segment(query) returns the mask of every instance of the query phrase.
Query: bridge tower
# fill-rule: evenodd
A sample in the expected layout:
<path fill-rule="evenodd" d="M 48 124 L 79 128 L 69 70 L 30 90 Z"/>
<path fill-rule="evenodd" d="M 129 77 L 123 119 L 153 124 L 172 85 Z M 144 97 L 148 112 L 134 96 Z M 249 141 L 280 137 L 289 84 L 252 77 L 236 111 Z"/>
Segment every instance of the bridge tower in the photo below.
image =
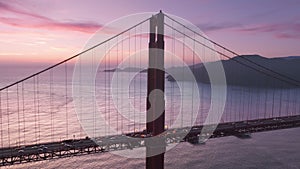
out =
<path fill-rule="evenodd" d="M 165 128 L 165 106 L 164 93 L 165 83 L 164 60 L 164 15 L 161 10 L 157 15 L 152 16 L 150 20 L 149 59 L 147 85 L 147 122 L 146 127 L 147 133 L 151 133 L 154 137 L 164 132 Z M 146 143 L 146 151 L 147 155 L 146 160 L 146 169 L 164 169 L 164 153 L 152 156 L 153 152 L 165 152 L 165 142 L 162 138 L 154 143 L 152 142 Z"/>

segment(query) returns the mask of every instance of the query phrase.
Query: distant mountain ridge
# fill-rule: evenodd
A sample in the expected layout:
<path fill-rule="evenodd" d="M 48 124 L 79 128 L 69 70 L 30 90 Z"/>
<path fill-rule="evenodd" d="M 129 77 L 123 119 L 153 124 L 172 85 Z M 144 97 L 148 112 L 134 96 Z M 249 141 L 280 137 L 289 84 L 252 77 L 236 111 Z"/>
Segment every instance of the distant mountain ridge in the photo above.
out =
<path fill-rule="evenodd" d="M 285 59 L 299 59 L 300 57 L 300 56 L 288 56 L 284 57 L 281 58 Z"/>
<path fill-rule="evenodd" d="M 144 73 L 148 71 L 145 69 L 143 69 L 135 67 L 128 67 L 123 69 L 118 68 L 110 69 L 103 70 L 103 72 L 139 72 Z"/>
<path fill-rule="evenodd" d="M 228 60 L 219 61 L 206 63 L 206 67 L 209 66 L 213 67 L 219 65 L 221 61 L 221 63 L 223 66 L 226 77 L 226 81 L 228 85 L 248 86 L 259 87 L 296 87 L 291 85 L 252 69 L 243 65 L 244 64 L 251 66 L 260 71 L 266 72 L 270 72 L 262 69 L 261 66 L 262 66 L 291 78 L 295 79 L 300 82 L 300 56 L 292 56 L 276 58 L 266 58 L 262 56 L 258 55 L 242 55 L 240 56 L 236 56 Z M 190 65 L 189 67 L 198 82 L 206 83 L 210 83 L 210 81 L 206 69 L 202 63 L 198 63 L 200 64 Z M 181 81 L 192 80 L 186 75 L 187 71 L 182 68 L 178 67 L 169 70 L 173 73 L 178 77 L 177 80 Z M 174 78 L 169 75 L 166 77 L 170 81 L 174 81 Z M 237 62 L 241 62 L 241 64 Z"/>

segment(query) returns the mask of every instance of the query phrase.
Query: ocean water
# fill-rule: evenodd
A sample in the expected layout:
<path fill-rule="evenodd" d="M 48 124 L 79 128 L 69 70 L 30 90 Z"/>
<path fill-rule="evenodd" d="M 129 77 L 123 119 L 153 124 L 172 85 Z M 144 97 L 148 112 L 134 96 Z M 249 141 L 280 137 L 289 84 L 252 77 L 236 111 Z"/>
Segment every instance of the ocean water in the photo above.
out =
<path fill-rule="evenodd" d="M 99 136 L 99 134 L 109 135 L 108 129 L 93 118 L 86 118 L 87 116 L 80 114 L 76 114 L 72 96 L 72 66 L 67 66 L 41 75 L 26 81 L 1 92 L 1 147 L 39 143 L 74 138 L 84 138 L 87 130 L 91 137 Z M 299 148 L 300 135 L 296 133 L 300 131 L 298 128 L 253 134 L 251 139 L 239 139 L 235 137 L 229 137 L 209 140 L 203 145 L 192 145 L 188 143 L 181 143 L 165 154 L 165 168 L 273 168 L 300 168 Z M 277 116 L 295 115 L 300 113 L 299 98 L 299 89 L 270 90 L 236 87 L 228 87 L 225 108 L 221 122 L 252 119 Z M 118 114 L 110 97 L 111 93 L 109 82 L 113 73 L 107 73 L 100 72 L 97 76 L 95 93 L 97 101 L 96 105 L 85 105 L 87 112 L 94 112 L 95 108 L 99 109 L 109 125 L 119 133 L 146 129 L 144 124 L 133 122 L 144 117 L 141 113 L 129 114 L 133 111 L 126 106 L 125 100 L 129 100 L 135 109 L 142 111 L 145 107 L 146 93 L 146 74 L 138 74 L 131 83 L 129 89 L 129 98 L 123 91 L 122 86 L 128 77 L 123 73 L 118 73 L 117 98 L 116 103 L 124 106 L 120 109 L 129 115 L 133 121 L 127 120 Z M 178 110 L 185 112 L 193 112 L 196 108 L 198 114 L 195 124 L 203 124 L 211 105 L 211 91 L 209 86 L 204 84 L 193 84 L 189 82 L 178 82 L 182 85 L 166 81 L 166 121 L 167 127 L 171 127 L 178 114 Z M 67 158 L 12 166 L 7 168 L 144 168 L 146 159 L 130 159 L 107 153 Z M 9 67 L 0 67 L 0 86 L 2 87 L 42 68 L 39 67 Z M 199 110 L 191 98 L 194 93 L 192 89 L 194 85 L 199 86 L 200 96 Z M 184 113 L 182 120 L 182 126 L 191 124 L 191 113 Z M 90 124 L 81 128 L 78 118 Z M 95 118 L 98 114 L 91 113 Z M 185 105 L 180 107 L 181 103 Z M 183 97 L 180 92 L 184 93 Z"/>

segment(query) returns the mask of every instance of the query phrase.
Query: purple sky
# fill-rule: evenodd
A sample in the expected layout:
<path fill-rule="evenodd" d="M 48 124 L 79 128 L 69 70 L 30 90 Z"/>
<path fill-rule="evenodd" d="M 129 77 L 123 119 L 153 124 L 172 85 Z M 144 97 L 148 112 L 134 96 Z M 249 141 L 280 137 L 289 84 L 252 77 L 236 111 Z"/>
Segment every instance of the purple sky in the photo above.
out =
<path fill-rule="evenodd" d="M 45 0 L 41 1 L 25 0 L 0 0 L 0 62 L 56 62 L 77 53 L 84 47 L 85 43 L 92 35 L 96 31 L 103 25 L 113 20 L 126 15 L 141 12 L 153 12 L 161 10 L 168 13 L 187 19 L 196 25 L 213 40 L 241 54 L 259 54 L 268 57 L 272 57 L 296 55 L 300 55 L 300 0 L 254 0 L 250 1 L 226 0 L 213 1 L 205 0 L 201 1 L 191 0 L 187 1 L 177 0 L 168 1 L 154 0 L 150 1 L 132 0 L 107 1 L 91 0 L 82 1 L 68 0 Z"/>

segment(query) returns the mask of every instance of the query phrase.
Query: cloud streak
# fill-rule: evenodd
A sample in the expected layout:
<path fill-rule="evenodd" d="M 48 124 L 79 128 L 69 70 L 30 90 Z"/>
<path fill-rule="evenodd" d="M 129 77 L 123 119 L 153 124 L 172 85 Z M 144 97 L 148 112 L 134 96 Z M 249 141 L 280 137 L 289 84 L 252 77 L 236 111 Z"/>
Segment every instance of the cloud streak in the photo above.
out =
<path fill-rule="evenodd" d="M 212 23 L 198 24 L 197 26 L 202 30 L 205 32 L 219 31 L 222 30 L 236 28 L 241 27 L 242 25 L 238 23 L 228 22 L 224 22 L 222 23 Z"/>
<path fill-rule="evenodd" d="M 238 23 L 231 22 L 217 23 L 212 23 L 198 24 L 197 26 L 202 30 L 205 32 L 215 32 L 225 30 L 229 30 L 242 33 L 247 33 L 247 34 L 251 33 L 258 34 L 267 33 L 272 34 L 275 38 L 282 39 L 300 39 L 300 23 L 295 22 L 285 23 L 278 23 L 274 24 L 274 23 L 259 24 L 249 25 L 245 25 Z"/>
<path fill-rule="evenodd" d="M 60 22 L 44 16 L 29 12 L 26 11 L 12 6 L 2 2 L 0 2 L 0 12 L 3 13 L 8 13 L 13 14 L 18 17 L 16 17 L 0 16 L 0 23 L 6 24 L 12 26 L 24 28 L 33 28 L 51 30 L 73 31 L 75 31 L 87 33 L 93 33 L 97 31 L 98 29 L 102 27 L 102 25 L 96 23 L 88 22 Z"/>
<path fill-rule="evenodd" d="M 290 23 L 272 24 L 265 24 L 250 26 L 236 29 L 237 31 L 247 33 L 269 33 L 273 34 L 276 38 L 283 39 L 300 39 L 300 23 L 296 23 L 296 22 L 294 23 Z"/>

